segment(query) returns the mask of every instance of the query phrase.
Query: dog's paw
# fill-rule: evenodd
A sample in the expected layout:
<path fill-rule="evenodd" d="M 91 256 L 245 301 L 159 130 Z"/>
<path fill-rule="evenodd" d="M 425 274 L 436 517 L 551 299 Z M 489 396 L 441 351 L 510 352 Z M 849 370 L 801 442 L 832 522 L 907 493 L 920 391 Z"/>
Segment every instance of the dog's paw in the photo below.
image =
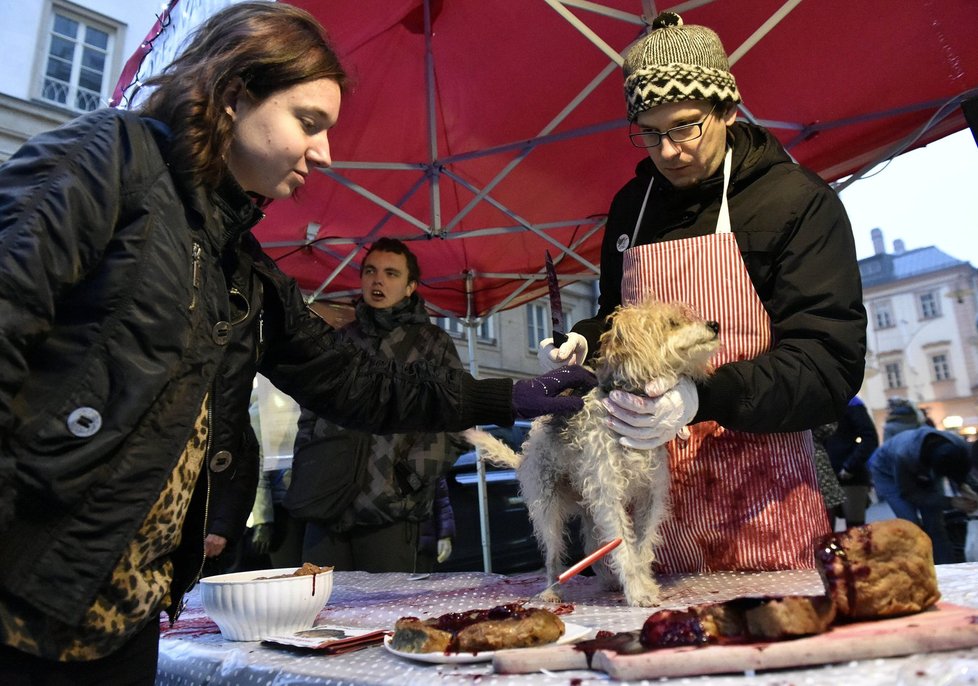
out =
<path fill-rule="evenodd" d="M 553 603 L 559 603 L 563 602 L 563 596 L 557 588 L 548 587 L 533 597 L 533 600 L 540 602 Z"/>
<path fill-rule="evenodd" d="M 625 600 L 630 606 L 643 607 L 652 607 L 658 605 L 660 598 L 660 592 L 659 587 L 655 584 L 644 584 L 637 588 L 625 588 Z"/>

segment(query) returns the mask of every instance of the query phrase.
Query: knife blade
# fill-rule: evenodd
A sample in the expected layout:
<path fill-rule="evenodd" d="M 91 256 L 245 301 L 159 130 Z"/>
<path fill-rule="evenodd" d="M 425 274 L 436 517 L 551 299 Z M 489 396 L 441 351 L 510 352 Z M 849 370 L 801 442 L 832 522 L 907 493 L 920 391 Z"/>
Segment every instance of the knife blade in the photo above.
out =
<path fill-rule="evenodd" d="M 564 315 L 561 305 L 561 299 L 556 270 L 551 255 L 547 249 L 545 262 L 551 312 L 552 332 L 552 336 L 555 347 L 559 347 L 568 340 L 565 331 Z"/>

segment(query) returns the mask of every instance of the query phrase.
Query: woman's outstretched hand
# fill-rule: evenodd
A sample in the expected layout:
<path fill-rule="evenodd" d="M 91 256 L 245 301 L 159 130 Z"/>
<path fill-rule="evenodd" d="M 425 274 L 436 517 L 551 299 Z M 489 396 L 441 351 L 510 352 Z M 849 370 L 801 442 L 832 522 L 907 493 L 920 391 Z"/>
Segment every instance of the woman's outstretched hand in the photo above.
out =
<path fill-rule="evenodd" d="M 534 378 L 515 381 L 513 388 L 513 406 L 514 414 L 517 419 L 530 419 L 538 416 L 550 414 L 568 415 L 576 412 L 583 408 L 583 399 L 575 395 L 559 395 L 565 389 L 577 389 L 585 393 L 596 386 L 597 381 L 593 373 L 578 364 L 562 367 Z"/>

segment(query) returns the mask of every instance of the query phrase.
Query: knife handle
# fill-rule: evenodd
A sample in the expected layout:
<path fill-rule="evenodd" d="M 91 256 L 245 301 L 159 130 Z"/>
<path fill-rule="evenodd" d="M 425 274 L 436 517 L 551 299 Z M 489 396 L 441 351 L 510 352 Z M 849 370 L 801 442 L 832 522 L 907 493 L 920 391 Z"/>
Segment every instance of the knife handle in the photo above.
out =
<path fill-rule="evenodd" d="M 565 571 L 556 578 L 559 583 L 564 583 L 604 556 L 623 542 L 620 537 L 614 539 L 586 557 Z"/>
<path fill-rule="evenodd" d="M 568 336 L 563 333 L 558 331 L 554 331 L 552 337 L 554 346 L 558 348 L 564 344 L 568 340 Z"/>

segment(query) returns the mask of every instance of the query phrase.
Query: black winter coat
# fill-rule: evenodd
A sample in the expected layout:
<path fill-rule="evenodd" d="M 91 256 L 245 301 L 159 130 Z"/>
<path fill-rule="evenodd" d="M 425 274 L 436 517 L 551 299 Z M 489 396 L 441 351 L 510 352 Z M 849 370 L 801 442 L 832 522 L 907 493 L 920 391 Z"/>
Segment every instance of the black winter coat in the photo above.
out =
<path fill-rule="evenodd" d="M 773 349 L 754 359 L 723 364 L 709 380 L 699 385 L 699 410 L 694 421 L 714 420 L 730 429 L 753 432 L 797 431 L 836 420 L 860 386 L 864 370 L 866 316 L 850 224 L 838 195 L 813 173 L 790 161 L 780 144 L 764 128 L 737 122 L 728 131 L 728 143 L 733 148 L 732 173 L 728 196 L 731 225 L 752 282 L 771 319 Z M 619 191 L 611 204 L 602 247 L 599 310 L 594 318 L 577 323 L 572 329 L 586 338 L 593 355 L 607 318 L 621 302 L 622 256 L 617 246 L 622 237 L 630 241 L 650 179 L 656 177 L 634 246 L 706 235 L 715 231 L 722 196 L 722 169 L 694 189 L 676 189 L 658 174 L 650 158 L 639 163 L 636 176 Z"/>
<path fill-rule="evenodd" d="M 836 431 L 825 439 L 824 445 L 836 474 L 843 470 L 852 475 L 852 479 L 842 482 L 844 485 L 871 485 L 871 478 L 867 464 L 870 457 L 879 444 L 879 436 L 875 425 L 864 403 L 858 398 L 853 398 L 840 419 Z"/>
<path fill-rule="evenodd" d="M 335 518 L 318 520 L 335 533 L 347 532 L 356 527 L 385 526 L 397 521 L 422 521 L 430 519 L 437 481 L 448 471 L 457 452 L 449 434 L 415 432 L 382 435 L 378 433 L 351 432 L 303 408 L 298 420 L 294 451 L 311 450 L 322 460 L 353 460 L 352 454 L 334 454 L 338 446 L 353 446 L 352 450 L 362 450 L 369 464 L 358 492 L 349 506 Z M 422 298 L 416 293 L 391 308 L 375 309 L 360 300 L 356 307 L 356 318 L 337 332 L 351 339 L 358 348 L 370 351 L 383 358 L 405 362 L 424 359 L 435 365 L 460 370 L 462 366 L 454 342 L 446 332 L 430 322 Z M 301 489 L 300 493 L 323 492 L 323 484 L 305 483 L 293 480 L 289 490 Z M 295 494 L 290 492 L 286 499 L 286 508 Z"/>
<path fill-rule="evenodd" d="M 303 405 L 352 428 L 379 430 L 458 430 L 476 423 L 513 423 L 510 379 L 477 381 L 463 372 L 419 363 L 402 367 L 337 340 L 334 330 L 307 309 L 294 282 L 279 271 L 249 231 L 263 215 L 233 181 L 213 195 L 193 186 L 167 165 L 168 128 L 129 112 L 102 109 L 30 140 L 0 170 L 0 590 L 70 624 L 77 622 L 154 503 L 189 438 L 206 395 L 210 429 L 207 462 L 185 522 L 181 549 L 174 555 L 173 610 L 199 571 L 209 489 L 237 488 L 245 517 L 253 502 L 256 463 L 238 459 L 253 377 L 257 371 Z"/>

